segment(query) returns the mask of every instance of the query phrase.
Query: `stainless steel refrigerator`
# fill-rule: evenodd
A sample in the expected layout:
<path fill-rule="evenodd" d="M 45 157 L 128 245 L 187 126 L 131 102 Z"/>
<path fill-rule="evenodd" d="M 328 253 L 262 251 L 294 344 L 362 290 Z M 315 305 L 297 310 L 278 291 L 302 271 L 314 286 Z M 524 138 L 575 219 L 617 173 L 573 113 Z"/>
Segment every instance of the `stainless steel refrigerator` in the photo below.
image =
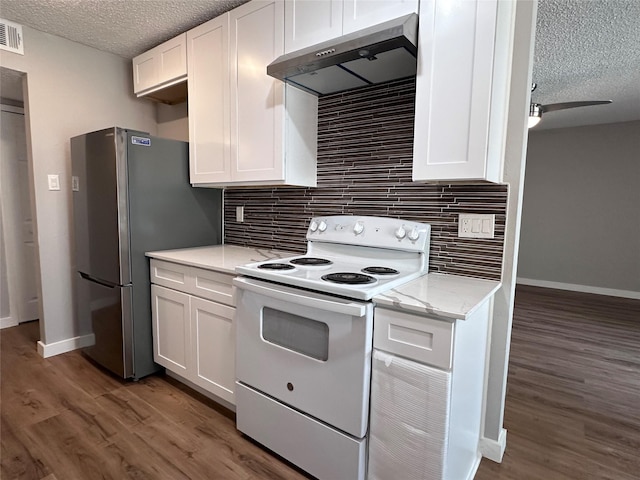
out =
<path fill-rule="evenodd" d="M 95 361 L 123 378 L 138 379 L 161 369 L 153 360 L 149 264 L 144 252 L 150 251 L 217 244 L 221 242 L 222 228 L 222 190 L 191 187 L 189 182 L 188 143 L 153 137 L 145 133 L 115 127 L 71 138 L 73 215 L 76 270 L 76 314 L 81 330 L 91 324 L 96 343 L 83 351 Z"/>

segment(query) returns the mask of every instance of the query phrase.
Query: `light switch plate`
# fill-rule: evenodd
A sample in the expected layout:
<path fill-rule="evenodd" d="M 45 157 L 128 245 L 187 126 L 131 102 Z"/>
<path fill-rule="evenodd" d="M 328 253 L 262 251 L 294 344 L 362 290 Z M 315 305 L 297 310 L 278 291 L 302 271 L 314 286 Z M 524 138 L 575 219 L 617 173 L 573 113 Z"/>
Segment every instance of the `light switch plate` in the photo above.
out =
<path fill-rule="evenodd" d="M 244 222 L 244 206 L 237 206 L 236 209 L 236 221 L 241 223 Z"/>
<path fill-rule="evenodd" d="M 495 214 L 459 214 L 458 231 L 458 237 L 463 238 L 494 238 L 495 224 Z"/>
<path fill-rule="evenodd" d="M 48 189 L 51 191 L 59 191 L 60 189 L 59 175 L 55 174 L 49 174 L 48 177 Z"/>

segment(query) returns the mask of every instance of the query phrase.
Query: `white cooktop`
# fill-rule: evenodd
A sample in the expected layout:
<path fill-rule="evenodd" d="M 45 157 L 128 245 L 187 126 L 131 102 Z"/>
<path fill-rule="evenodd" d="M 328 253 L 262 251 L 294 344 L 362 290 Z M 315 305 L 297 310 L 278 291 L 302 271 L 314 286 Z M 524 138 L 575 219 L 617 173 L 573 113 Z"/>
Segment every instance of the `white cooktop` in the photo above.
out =
<path fill-rule="evenodd" d="M 341 216 L 330 216 L 311 219 L 307 233 L 308 247 L 306 254 L 264 262 L 256 262 L 236 267 L 236 273 L 283 284 L 363 300 L 369 300 L 376 295 L 426 274 L 428 270 L 428 251 L 430 240 L 430 225 L 383 217 Z M 322 278 L 327 274 L 347 273 L 349 277 L 368 278 L 369 283 L 357 284 L 335 283 Z M 317 258 L 331 261 L 326 265 L 296 265 L 296 260 L 301 258 Z M 395 274 L 381 274 L 377 272 L 362 272 L 369 267 L 379 267 L 396 270 Z M 265 269 L 274 264 L 281 265 L 283 269 Z"/>

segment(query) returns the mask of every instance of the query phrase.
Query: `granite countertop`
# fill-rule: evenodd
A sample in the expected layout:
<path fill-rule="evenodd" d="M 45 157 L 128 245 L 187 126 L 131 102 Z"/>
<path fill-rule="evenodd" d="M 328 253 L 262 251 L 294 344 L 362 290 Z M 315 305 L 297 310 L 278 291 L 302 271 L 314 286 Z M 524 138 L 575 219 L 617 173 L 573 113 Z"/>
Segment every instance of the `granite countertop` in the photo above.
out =
<path fill-rule="evenodd" d="M 380 306 L 422 315 L 432 315 L 453 319 L 467 319 L 477 308 L 494 294 L 500 286 L 500 282 L 484 280 L 461 276 L 432 273 L 374 297 L 375 303 Z M 216 245 L 203 247 L 147 252 L 147 257 L 234 275 L 236 266 L 296 255 L 293 252 L 228 245 Z"/>
<path fill-rule="evenodd" d="M 373 297 L 377 305 L 411 313 L 425 315 L 435 315 L 441 317 L 453 319 L 466 319 L 473 314 L 475 310 L 493 295 L 501 285 L 501 282 L 473 278 L 455 275 L 438 274 L 432 273 Z"/>
<path fill-rule="evenodd" d="M 291 256 L 296 254 L 292 252 L 229 245 L 215 245 L 209 246 L 181 249 L 147 252 L 146 256 L 152 258 L 180 264 L 202 268 L 223 273 L 234 274 L 236 266 L 254 262 L 263 261 Z"/>

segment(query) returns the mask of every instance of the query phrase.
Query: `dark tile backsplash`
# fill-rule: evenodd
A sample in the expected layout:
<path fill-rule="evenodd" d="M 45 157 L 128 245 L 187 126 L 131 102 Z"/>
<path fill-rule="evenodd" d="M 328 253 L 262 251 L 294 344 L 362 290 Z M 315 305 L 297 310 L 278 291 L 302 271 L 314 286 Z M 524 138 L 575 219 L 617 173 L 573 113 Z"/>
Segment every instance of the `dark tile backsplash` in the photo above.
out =
<path fill-rule="evenodd" d="M 302 252 L 306 250 L 306 230 L 312 216 L 346 214 L 395 217 L 431 224 L 430 271 L 500 280 L 501 273 L 506 206 L 508 189 L 507 185 L 483 184 L 419 184 L 411 181 L 415 81 L 408 79 L 320 98 L 318 134 L 318 188 L 301 188 L 291 187 L 226 189 L 224 243 L 247 246 L 272 248 Z M 457 237 L 458 213 L 496 213 L 495 239 L 461 239 Z M 235 209 L 244 205 L 244 223 L 235 222 Z"/>

